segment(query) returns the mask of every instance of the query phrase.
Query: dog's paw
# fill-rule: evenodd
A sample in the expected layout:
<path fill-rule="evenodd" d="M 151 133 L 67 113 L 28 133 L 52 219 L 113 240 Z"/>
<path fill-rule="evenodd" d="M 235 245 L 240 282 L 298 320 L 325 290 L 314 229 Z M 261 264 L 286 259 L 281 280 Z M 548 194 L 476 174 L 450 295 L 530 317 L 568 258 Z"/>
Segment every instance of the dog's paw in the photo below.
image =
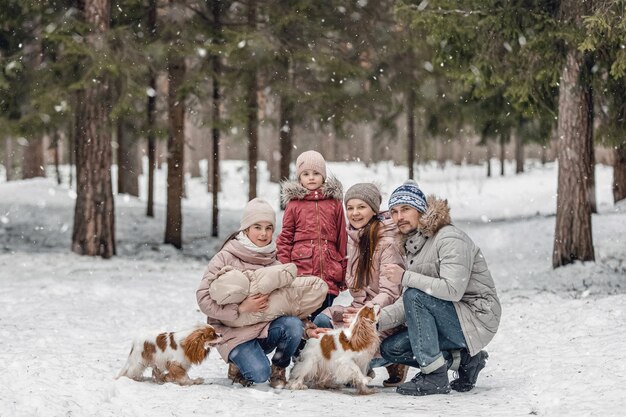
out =
<path fill-rule="evenodd" d="M 357 389 L 357 393 L 360 395 L 369 395 L 379 392 L 375 389 L 367 386 L 361 386 Z"/>
<path fill-rule="evenodd" d="M 204 379 L 202 378 L 196 378 L 191 380 L 192 382 L 192 384 L 196 385 L 200 385 L 204 383 Z"/>
<path fill-rule="evenodd" d="M 303 383 L 299 381 L 289 381 L 286 386 L 287 389 L 292 390 L 304 390 L 309 388 Z"/>

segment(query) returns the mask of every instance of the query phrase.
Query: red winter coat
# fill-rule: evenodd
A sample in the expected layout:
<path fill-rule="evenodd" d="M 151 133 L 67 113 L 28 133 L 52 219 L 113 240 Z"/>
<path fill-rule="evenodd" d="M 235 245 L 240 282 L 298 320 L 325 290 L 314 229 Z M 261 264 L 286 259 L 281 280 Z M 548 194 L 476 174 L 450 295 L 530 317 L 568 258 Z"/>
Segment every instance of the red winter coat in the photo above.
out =
<path fill-rule="evenodd" d="M 276 242 L 278 259 L 282 263 L 294 263 L 298 269 L 298 275 L 312 275 L 320 277 L 327 283 L 329 288 L 328 293 L 336 295 L 345 288 L 346 258 L 347 237 L 345 217 L 342 202 L 343 193 L 341 183 L 333 177 L 329 177 L 319 190 L 310 191 L 295 181 L 283 183 L 283 201 L 286 205 L 281 231 Z"/>

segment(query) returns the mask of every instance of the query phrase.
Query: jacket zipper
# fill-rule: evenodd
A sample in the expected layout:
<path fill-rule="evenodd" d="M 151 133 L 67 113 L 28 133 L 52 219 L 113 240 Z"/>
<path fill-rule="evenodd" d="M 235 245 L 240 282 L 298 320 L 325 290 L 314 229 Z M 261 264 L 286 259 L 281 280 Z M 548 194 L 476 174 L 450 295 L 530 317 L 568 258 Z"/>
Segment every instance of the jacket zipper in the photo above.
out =
<path fill-rule="evenodd" d="M 319 208 L 317 199 L 315 203 L 316 207 L 316 212 L 318 239 L 318 243 L 320 258 L 320 276 L 323 280 L 324 278 L 323 267 L 323 254 L 321 240 L 321 228 L 320 223 Z"/>

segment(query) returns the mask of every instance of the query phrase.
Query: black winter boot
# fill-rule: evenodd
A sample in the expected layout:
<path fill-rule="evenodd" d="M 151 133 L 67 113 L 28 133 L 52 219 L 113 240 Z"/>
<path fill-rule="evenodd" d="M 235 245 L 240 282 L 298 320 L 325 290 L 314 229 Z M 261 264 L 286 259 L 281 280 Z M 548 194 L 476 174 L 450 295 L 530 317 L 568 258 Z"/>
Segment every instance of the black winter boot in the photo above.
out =
<path fill-rule="evenodd" d="M 420 396 L 436 394 L 446 394 L 450 392 L 450 386 L 447 373 L 448 372 L 447 365 L 444 365 L 429 374 L 419 373 L 410 381 L 402 384 L 397 387 L 396 392 L 397 392 L 403 395 L 409 395 Z"/>
<path fill-rule="evenodd" d="M 465 349 L 461 351 L 461 363 L 458 372 L 459 377 L 450 383 L 450 387 L 454 390 L 460 392 L 465 392 L 470 391 L 474 387 L 480 372 L 486 365 L 486 362 L 488 358 L 488 353 L 485 351 L 481 351 L 473 357 L 470 356 L 468 351 Z"/>

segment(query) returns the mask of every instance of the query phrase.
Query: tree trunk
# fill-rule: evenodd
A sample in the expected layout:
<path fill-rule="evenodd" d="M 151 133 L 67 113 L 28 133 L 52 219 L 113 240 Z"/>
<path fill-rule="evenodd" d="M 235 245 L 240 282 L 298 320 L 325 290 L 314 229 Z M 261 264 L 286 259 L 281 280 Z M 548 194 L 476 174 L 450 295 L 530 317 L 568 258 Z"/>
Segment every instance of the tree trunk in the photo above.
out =
<path fill-rule="evenodd" d="M 137 197 L 139 196 L 139 172 L 140 168 L 138 147 L 136 141 L 129 139 L 126 134 L 125 123 L 124 118 L 120 118 L 117 122 L 117 141 L 118 145 L 117 154 L 118 176 L 118 194 L 126 194 Z"/>
<path fill-rule="evenodd" d="M 220 57 L 216 53 L 212 58 L 213 80 L 212 119 L 212 162 L 211 167 L 212 171 L 209 176 L 210 180 L 207 182 L 212 183 L 212 236 L 217 238 L 219 230 L 218 218 L 219 208 L 220 170 L 219 145 L 220 139 L 220 125 L 221 121 L 220 108 L 221 103 L 220 84 L 220 79 L 222 71 Z M 212 10 L 214 29 L 217 35 L 214 38 L 214 44 L 218 45 L 222 43 L 222 29 L 221 18 L 223 11 L 223 2 L 220 0 L 214 0 L 212 6 Z"/>
<path fill-rule="evenodd" d="M 622 143 L 614 147 L 613 184 L 612 188 L 613 192 L 614 202 L 616 203 L 626 198 L 626 143 Z"/>
<path fill-rule="evenodd" d="M 508 132 L 501 132 L 500 137 L 500 175 L 503 176 L 505 175 L 506 149 L 505 151 L 506 143 L 509 141 L 510 137 L 510 133 Z"/>
<path fill-rule="evenodd" d="M 566 60 L 561 76 L 559 91 L 559 110 L 557 138 L 559 142 L 558 153 L 558 178 L 556 224 L 553 257 L 554 268 L 579 260 L 583 261 L 594 260 L 594 251 L 592 238 L 591 207 L 589 200 L 589 182 L 587 178 L 592 155 L 591 119 L 592 99 L 590 85 L 580 83 L 587 79 L 583 71 L 586 71 L 584 55 L 572 47 L 567 53 Z M 572 1 L 568 6 L 573 7 L 576 2 Z"/>
<path fill-rule="evenodd" d="M 595 151 L 593 135 L 593 96 L 591 99 L 591 111 L 589 127 L 588 138 L 590 142 L 589 150 L 590 149 L 589 163 L 586 176 L 588 183 L 588 198 L 592 214 L 597 214 L 597 201 L 596 196 L 595 173 Z"/>
<path fill-rule="evenodd" d="M 336 133 L 333 126 L 328 126 L 326 129 L 322 128 L 321 133 L 323 135 L 320 140 L 321 144 L 321 148 L 320 152 L 324 157 L 326 161 L 332 161 L 336 160 L 336 145 L 335 147 L 336 139 Z"/>
<path fill-rule="evenodd" d="M 415 146 L 415 107 L 416 95 L 414 89 L 410 88 L 407 94 L 406 102 L 407 110 L 407 145 L 408 149 L 407 154 L 407 162 L 409 174 L 409 179 L 414 179 Z"/>
<path fill-rule="evenodd" d="M 185 125 L 186 127 L 186 145 L 185 143 L 186 150 L 185 154 L 189 156 L 185 160 L 185 172 L 189 174 L 190 178 L 201 178 L 200 167 L 200 158 L 206 153 L 205 144 L 203 143 L 203 139 L 204 132 L 201 132 L 199 128 L 195 126 L 193 120 L 188 116 L 190 116 L 187 112 Z"/>
<path fill-rule="evenodd" d="M 58 130 L 54 129 L 53 133 L 52 144 L 54 163 L 56 180 L 58 185 L 61 185 L 62 182 L 60 168 L 60 154 L 59 150 L 60 144 L 60 139 Z"/>
<path fill-rule="evenodd" d="M 491 160 L 493 155 L 491 154 L 493 153 L 489 139 L 484 139 L 486 144 L 487 152 L 486 159 L 487 157 L 487 176 L 488 178 L 492 176 L 492 171 Z"/>
<path fill-rule="evenodd" d="M 74 112 L 74 114 L 70 120 L 71 120 L 68 124 L 68 150 L 69 172 L 69 177 L 68 181 L 70 189 L 72 189 L 74 184 L 74 175 L 76 167 L 76 133 L 78 130 L 78 119 L 77 112 Z M 78 96 L 74 93 L 73 97 L 75 100 Z"/>
<path fill-rule="evenodd" d="M 374 147 L 374 136 L 372 124 L 368 123 L 362 123 L 361 129 L 363 134 L 362 138 L 363 144 L 363 151 L 362 160 L 366 167 L 370 167 L 371 164 L 375 162 Z"/>
<path fill-rule="evenodd" d="M 164 243 L 171 244 L 178 249 L 182 248 L 182 202 L 184 183 L 184 152 L 185 140 L 184 136 L 185 108 L 185 100 L 181 91 L 185 73 L 185 66 L 184 57 L 178 55 L 178 51 L 174 50 L 179 45 L 172 45 L 168 60 L 168 95 L 169 129 L 167 163 L 167 203 L 166 226 Z"/>
<path fill-rule="evenodd" d="M 44 136 L 39 136 L 28 140 L 28 144 L 23 148 L 22 171 L 22 179 L 28 179 L 38 177 L 45 177 L 44 146 Z"/>
<path fill-rule="evenodd" d="M 547 161 L 547 145 L 545 145 L 541 147 L 541 165 L 544 167 Z"/>
<path fill-rule="evenodd" d="M 294 104 L 288 94 L 283 93 L 280 97 L 280 118 L 279 133 L 280 155 L 280 165 L 279 174 L 280 180 L 286 180 L 290 178 L 290 165 L 292 157 L 294 121 L 293 122 L 294 112 Z M 284 57 L 281 62 L 283 71 L 286 77 L 286 81 L 289 86 L 293 86 L 294 72 L 291 61 L 288 57 Z M 280 187 L 280 206 L 283 211 L 285 206 L 282 200 L 282 187 Z"/>
<path fill-rule="evenodd" d="M 107 78 L 99 75 L 91 75 L 91 79 L 96 80 L 87 89 L 77 91 L 77 114 L 76 149 L 77 171 L 76 200 L 72 241 L 72 250 L 79 254 L 109 258 L 115 254 L 114 202 L 112 191 L 111 169 L 112 157 L 110 125 L 108 119 L 110 107 L 110 91 Z M 109 26 L 109 9 L 110 5 L 108 0 L 85 0 L 84 5 L 84 20 L 95 29 L 86 39 L 92 51 L 102 50 L 105 40 L 105 35 Z"/>
<path fill-rule="evenodd" d="M 258 85 L 256 65 L 252 66 L 250 62 L 251 68 L 249 71 L 247 82 L 247 127 L 248 137 L 249 191 L 248 199 L 251 200 L 257 196 L 257 172 L 258 150 L 258 99 L 257 97 Z M 248 8 L 248 24 L 250 32 L 253 33 L 256 29 L 256 18 L 257 14 L 256 7 L 256 0 L 250 0 Z"/>
<path fill-rule="evenodd" d="M 6 181 L 13 181 L 13 162 L 14 156 L 13 145 L 14 145 L 12 137 L 5 137 L 5 167 Z"/>
<path fill-rule="evenodd" d="M 147 145 L 148 167 L 147 204 L 146 215 L 149 217 L 154 217 L 154 184 L 156 164 L 156 140 L 154 131 L 156 104 L 156 77 L 153 70 L 149 67 L 149 92 L 147 100 Z M 157 13 L 156 0 L 149 0 L 148 5 L 148 20 L 147 25 L 151 38 L 156 36 Z"/>
<path fill-rule="evenodd" d="M 524 146 L 523 141 L 520 134 L 516 132 L 515 137 L 515 148 L 516 170 L 516 174 L 524 173 Z"/>

